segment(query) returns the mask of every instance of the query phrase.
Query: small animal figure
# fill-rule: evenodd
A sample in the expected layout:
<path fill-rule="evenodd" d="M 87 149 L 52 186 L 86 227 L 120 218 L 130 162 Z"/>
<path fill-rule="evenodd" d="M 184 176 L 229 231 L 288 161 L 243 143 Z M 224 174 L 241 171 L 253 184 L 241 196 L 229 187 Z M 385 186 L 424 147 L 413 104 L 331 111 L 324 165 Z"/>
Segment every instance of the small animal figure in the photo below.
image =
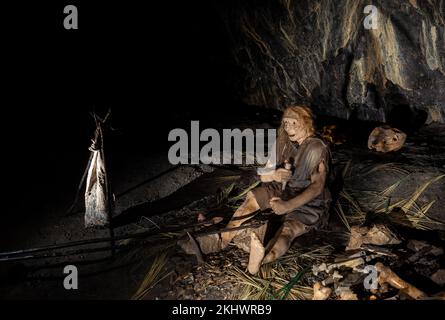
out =
<path fill-rule="evenodd" d="M 383 125 L 385 126 L 376 127 L 371 133 L 368 140 L 368 148 L 372 150 L 373 149 L 378 152 L 382 152 L 384 153 L 398 150 L 402 148 L 405 142 L 406 138 L 406 134 L 399 129 L 393 128 L 387 125 Z"/>

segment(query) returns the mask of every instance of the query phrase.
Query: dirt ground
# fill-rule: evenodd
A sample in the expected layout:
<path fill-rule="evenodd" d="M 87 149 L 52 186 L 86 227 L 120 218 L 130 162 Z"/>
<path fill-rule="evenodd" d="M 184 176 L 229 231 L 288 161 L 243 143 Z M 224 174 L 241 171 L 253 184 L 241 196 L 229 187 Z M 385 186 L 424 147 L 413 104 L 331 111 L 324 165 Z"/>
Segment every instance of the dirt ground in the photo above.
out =
<path fill-rule="evenodd" d="M 113 178 L 117 198 L 115 212 L 116 218 L 122 213 L 130 213 L 126 219 L 116 219 L 115 237 L 144 232 L 143 236 L 116 240 L 117 251 L 113 257 L 110 250 L 93 251 L 109 246 L 109 241 L 53 251 L 30 252 L 25 260 L 0 262 L 0 297 L 7 299 L 219 299 L 277 299 L 282 298 L 311 299 L 314 282 L 323 280 L 323 276 L 314 274 L 307 269 L 324 262 L 330 262 L 343 253 L 350 234 L 338 215 L 331 212 L 331 222 L 328 231 L 298 239 L 290 252 L 276 263 L 263 267 L 259 275 L 252 277 L 246 273 L 248 254 L 234 245 L 223 251 L 206 255 L 204 264 L 199 264 L 195 256 L 186 254 L 176 243 L 179 238 L 186 237 L 185 230 L 194 231 L 198 214 L 222 214 L 225 219 L 220 226 L 226 222 L 237 203 L 226 203 L 218 207 L 225 190 L 232 186 L 230 196 L 236 196 L 252 183 L 256 168 L 239 168 L 203 166 L 186 166 L 174 167 L 168 164 L 165 154 L 136 155 L 126 154 L 122 171 Z M 64 211 L 72 199 L 72 192 L 56 201 L 50 198 L 42 199 L 45 215 L 9 228 L 8 239 L 1 241 L 1 252 L 108 237 L 108 229 L 84 229 L 82 208 L 80 203 L 73 214 L 67 216 Z M 376 260 L 385 262 L 427 292 L 433 294 L 441 291 L 444 286 L 431 281 L 431 275 L 445 268 L 443 252 L 443 233 L 435 231 L 415 231 L 397 228 L 403 243 L 392 250 L 397 253 L 397 258 L 380 257 Z M 63 286 L 63 268 L 67 265 L 76 265 L 79 271 L 79 290 L 66 290 Z M 427 252 L 421 255 L 406 246 L 411 239 L 423 240 L 435 248 L 442 248 L 442 254 L 434 255 Z M 345 154 L 337 146 L 333 151 L 339 163 L 344 163 Z M 283 290 L 298 276 L 303 277 L 282 296 Z M 401 297 L 392 290 L 383 297 Z M 361 282 L 364 275 L 355 275 L 354 284 Z M 409 263 L 401 263 L 415 254 L 419 256 Z M 359 296 L 367 299 L 372 295 L 361 291 Z M 434 161 L 442 166 L 441 153 Z M 348 270 L 343 277 L 349 277 L 352 273 Z M 416 146 L 418 141 L 408 140 Z"/>

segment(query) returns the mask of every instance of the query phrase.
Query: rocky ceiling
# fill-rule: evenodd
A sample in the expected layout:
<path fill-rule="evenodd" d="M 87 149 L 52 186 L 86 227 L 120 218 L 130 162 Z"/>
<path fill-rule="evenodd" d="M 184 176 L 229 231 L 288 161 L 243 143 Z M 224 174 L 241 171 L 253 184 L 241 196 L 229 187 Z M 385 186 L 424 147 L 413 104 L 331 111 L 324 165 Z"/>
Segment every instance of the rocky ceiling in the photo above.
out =
<path fill-rule="evenodd" d="M 300 0 L 254 1 L 225 1 L 220 8 L 231 43 L 233 58 L 243 72 L 242 99 L 249 104 L 281 109 L 292 103 L 309 103 L 318 114 L 344 118 L 388 122 L 403 118 L 403 122 L 443 122 L 445 117 L 445 0 Z M 372 22 L 371 12 L 364 13 L 364 8 L 370 4 L 376 7 L 377 13 Z M 369 28 L 369 23 L 374 23 L 374 28 Z"/>

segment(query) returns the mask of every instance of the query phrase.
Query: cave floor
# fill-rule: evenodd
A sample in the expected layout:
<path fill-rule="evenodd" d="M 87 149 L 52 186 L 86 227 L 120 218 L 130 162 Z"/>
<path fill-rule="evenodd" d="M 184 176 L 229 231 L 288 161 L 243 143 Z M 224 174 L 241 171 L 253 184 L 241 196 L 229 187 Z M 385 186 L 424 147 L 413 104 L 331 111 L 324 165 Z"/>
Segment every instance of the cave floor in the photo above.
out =
<path fill-rule="evenodd" d="M 349 239 L 349 231 L 338 214 L 331 213 L 330 227 L 324 231 L 299 238 L 288 253 L 277 262 L 263 266 L 258 276 L 250 276 L 246 271 L 248 254 L 234 245 L 223 251 L 204 256 L 205 264 L 198 264 L 195 256 L 185 254 L 175 241 L 186 236 L 185 231 L 196 231 L 197 214 L 223 214 L 226 222 L 237 203 L 226 204 L 220 197 L 236 196 L 251 184 L 255 171 L 254 167 L 234 168 L 218 168 L 206 166 L 186 166 L 172 169 L 164 157 L 152 155 L 148 157 L 128 158 L 130 169 L 122 171 L 114 181 L 121 186 L 121 193 L 136 185 L 117 205 L 121 212 L 133 212 L 132 220 L 122 220 L 114 232 L 116 236 L 152 231 L 152 236 L 117 240 L 118 251 L 112 258 L 109 251 L 93 252 L 102 245 L 92 244 L 81 247 L 83 252 L 75 252 L 71 249 L 60 249 L 57 254 L 70 256 L 55 256 L 51 252 L 45 257 L 34 253 L 35 258 L 14 262 L 0 262 L 0 297 L 8 299 L 239 299 L 312 299 L 314 282 L 323 280 L 324 276 L 311 272 L 315 265 L 332 262 L 337 258 L 345 255 L 344 249 Z M 399 246 L 390 249 L 397 253 L 397 257 L 383 255 L 369 262 L 383 261 L 396 270 L 405 279 L 431 295 L 444 290 L 443 286 L 432 282 L 430 278 L 432 274 L 445 268 L 443 250 L 436 255 L 427 253 L 408 263 L 402 263 L 417 252 L 407 248 L 410 239 L 426 242 L 432 248 L 443 248 L 443 231 L 420 231 L 410 228 L 394 226 L 403 241 Z M 375 164 L 388 163 L 407 163 L 412 166 L 419 163 L 424 169 L 427 165 L 442 173 L 445 167 L 445 140 L 443 135 L 437 135 L 444 127 L 425 128 L 424 133 L 408 139 L 406 148 L 394 155 L 369 154 L 365 142 L 333 147 L 333 156 L 340 164 L 349 159 L 367 159 Z M 3 242 L 3 251 L 57 244 L 109 236 L 107 229 L 84 230 L 83 225 L 83 215 L 79 210 L 71 215 L 64 215 L 60 207 L 53 209 L 38 225 L 17 227 L 17 234 L 28 233 L 26 243 L 19 239 L 10 238 L 7 244 Z M 79 270 L 79 290 L 65 290 L 63 286 L 63 267 L 69 264 L 77 266 Z M 342 269 L 344 278 L 349 278 L 350 287 L 357 287 L 364 275 Z M 376 298 L 400 299 L 407 298 L 393 289 Z M 370 299 L 373 294 L 358 288 L 358 299 Z M 149 180 L 160 172 L 171 170 L 161 178 Z M 230 188 L 230 193 L 223 193 Z M 299 281 L 292 283 L 299 276 Z"/>

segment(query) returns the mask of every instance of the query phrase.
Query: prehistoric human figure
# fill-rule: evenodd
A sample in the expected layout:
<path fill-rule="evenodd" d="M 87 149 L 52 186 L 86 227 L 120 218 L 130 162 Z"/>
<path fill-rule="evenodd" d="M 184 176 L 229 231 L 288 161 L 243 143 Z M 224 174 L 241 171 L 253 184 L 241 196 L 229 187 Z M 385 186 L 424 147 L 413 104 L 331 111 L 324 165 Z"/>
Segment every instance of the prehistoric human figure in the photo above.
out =
<path fill-rule="evenodd" d="M 283 221 L 277 233 L 265 247 L 256 234 L 252 230 L 250 253 L 248 268 L 249 272 L 253 274 L 257 273 L 261 265 L 271 262 L 285 254 L 295 238 L 314 228 L 318 228 L 327 222 L 331 196 L 327 186 L 327 180 L 330 164 L 330 152 L 328 146 L 320 139 L 314 136 L 313 116 L 311 110 L 304 106 L 290 106 L 284 112 L 281 125 L 278 131 L 275 148 L 265 167 L 258 171 L 262 184 L 249 192 L 243 204 L 236 210 L 226 228 L 237 227 L 253 216 L 251 214 L 259 210 L 272 209 L 275 214 L 283 216 Z M 222 234 L 222 248 L 226 247 L 239 231 L 231 231 Z"/>

